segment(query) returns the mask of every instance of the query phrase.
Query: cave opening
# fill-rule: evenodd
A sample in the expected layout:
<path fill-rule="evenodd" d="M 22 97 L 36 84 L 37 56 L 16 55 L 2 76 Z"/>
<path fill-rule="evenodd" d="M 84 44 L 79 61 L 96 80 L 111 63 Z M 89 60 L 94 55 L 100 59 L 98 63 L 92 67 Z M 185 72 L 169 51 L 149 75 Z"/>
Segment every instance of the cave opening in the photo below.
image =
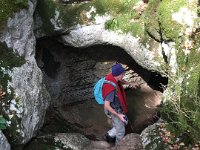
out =
<path fill-rule="evenodd" d="M 96 81 L 110 72 L 110 68 L 114 63 L 118 62 L 124 65 L 126 69 L 126 74 L 125 78 L 131 81 L 134 81 L 141 85 L 139 89 L 133 89 L 127 88 L 126 91 L 127 99 L 129 104 L 128 107 L 129 111 L 128 115 L 129 119 L 129 125 L 127 128 L 127 133 L 133 132 L 136 133 L 140 133 L 146 127 L 154 122 L 154 117 L 157 112 L 156 108 L 160 103 L 163 90 L 163 85 L 167 86 L 168 79 L 157 72 L 153 72 L 143 68 L 134 61 L 122 48 L 111 45 L 96 45 L 85 48 L 77 48 L 64 45 L 54 38 L 45 37 L 37 40 L 36 51 L 36 58 L 38 66 L 42 71 L 44 76 L 46 86 L 51 97 L 51 103 L 49 108 L 47 111 L 44 125 L 40 131 L 39 135 L 61 132 L 78 132 L 83 134 L 90 139 L 95 140 L 101 140 L 103 134 L 109 129 L 111 124 L 109 120 L 103 112 L 103 106 L 96 103 L 93 96 L 93 87 Z"/>

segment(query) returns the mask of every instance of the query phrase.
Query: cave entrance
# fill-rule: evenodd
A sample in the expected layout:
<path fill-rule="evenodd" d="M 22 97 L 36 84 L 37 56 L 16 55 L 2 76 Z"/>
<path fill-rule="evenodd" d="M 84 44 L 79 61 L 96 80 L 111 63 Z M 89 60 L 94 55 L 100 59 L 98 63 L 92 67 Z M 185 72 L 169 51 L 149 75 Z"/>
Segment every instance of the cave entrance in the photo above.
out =
<path fill-rule="evenodd" d="M 129 127 L 127 128 L 127 132 L 134 132 L 139 133 L 149 124 L 153 123 L 156 112 L 156 106 L 160 104 L 162 92 L 162 86 L 167 84 L 167 78 L 163 77 L 158 73 L 149 71 L 143 68 L 136 63 L 122 48 L 111 45 L 97 45 L 84 48 L 77 48 L 66 46 L 54 39 L 45 37 L 37 40 L 36 53 L 36 58 L 38 66 L 43 72 L 47 88 L 51 96 L 51 105 L 47 112 L 45 122 L 41 132 L 55 133 L 58 132 L 80 132 L 92 139 L 101 140 L 102 135 L 110 128 L 109 119 L 103 114 L 103 106 L 96 103 L 93 97 L 93 86 L 98 79 L 104 76 L 109 72 L 112 65 L 117 62 L 122 63 L 127 69 L 125 78 L 131 81 L 135 81 L 142 85 L 137 89 L 127 89 L 126 92 L 127 96 L 129 113 L 128 112 L 129 122 Z M 66 124 L 70 127 L 65 129 Z M 55 127 L 57 122 L 59 127 Z"/>

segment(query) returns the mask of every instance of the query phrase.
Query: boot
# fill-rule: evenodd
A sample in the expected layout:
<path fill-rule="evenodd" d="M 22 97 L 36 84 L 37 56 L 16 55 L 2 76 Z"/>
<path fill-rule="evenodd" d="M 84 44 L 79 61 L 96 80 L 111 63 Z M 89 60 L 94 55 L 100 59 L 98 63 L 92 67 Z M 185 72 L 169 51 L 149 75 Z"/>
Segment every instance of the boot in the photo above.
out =
<path fill-rule="evenodd" d="M 107 132 L 103 137 L 104 140 L 110 143 L 115 143 L 116 137 L 111 137 Z"/>

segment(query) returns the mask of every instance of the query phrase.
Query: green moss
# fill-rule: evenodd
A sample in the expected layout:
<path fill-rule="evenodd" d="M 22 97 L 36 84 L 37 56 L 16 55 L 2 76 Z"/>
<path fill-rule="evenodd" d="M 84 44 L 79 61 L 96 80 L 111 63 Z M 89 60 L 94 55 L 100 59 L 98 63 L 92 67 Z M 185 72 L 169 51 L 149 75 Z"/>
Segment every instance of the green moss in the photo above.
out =
<path fill-rule="evenodd" d="M 190 137 L 193 142 L 199 141 L 200 137 L 197 131 L 199 131 L 200 129 L 200 120 L 198 116 L 200 111 L 200 59 L 199 61 L 200 54 L 197 48 L 199 48 L 199 44 L 196 44 L 193 49 L 190 49 L 190 53 L 187 55 L 184 54 L 183 49 L 179 49 L 178 54 L 177 52 L 178 60 L 178 67 L 181 68 L 177 70 L 177 72 L 176 76 L 170 77 L 169 87 L 173 92 L 170 97 L 170 100 L 166 103 L 163 106 L 161 110 L 162 114 L 162 117 L 168 121 L 171 128 L 175 134 L 179 135 L 186 131 L 187 130 L 191 132 Z M 195 37 L 196 41 L 197 43 L 199 38 L 199 37 Z M 179 81 L 181 80 L 182 82 Z"/>
<path fill-rule="evenodd" d="M 38 7 L 39 13 L 42 18 L 43 23 L 43 27 L 46 33 L 50 34 L 56 30 L 54 25 L 51 20 L 55 20 L 56 16 L 56 12 L 59 13 L 57 20 L 56 18 L 56 23 L 59 27 L 64 28 L 68 28 L 74 25 L 81 24 L 86 24 L 89 22 L 93 21 L 91 17 L 91 19 L 86 18 L 86 14 L 91 8 L 92 7 L 96 8 L 96 14 L 94 14 L 93 12 L 93 17 L 97 14 L 102 15 L 106 13 L 111 13 L 115 16 L 116 15 L 124 10 L 126 10 L 125 7 L 127 4 L 125 5 L 123 1 L 117 0 L 119 1 L 115 1 L 113 0 L 109 1 L 101 0 L 103 1 L 95 0 L 90 2 L 84 3 L 79 3 L 75 4 L 75 3 L 64 5 L 61 3 L 57 1 L 49 0 L 45 0 L 43 1 L 39 1 L 38 3 Z"/>
<path fill-rule="evenodd" d="M 18 67 L 24 64 L 25 63 L 25 59 L 24 58 L 19 56 L 18 54 L 14 54 L 11 48 L 10 50 L 6 45 L 5 43 L 0 43 L 0 61 L 1 59 L 0 63 L 1 67 L 4 67 L 6 69 L 12 69 L 14 67 Z"/>
<path fill-rule="evenodd" d="M 29 7 L 28 6 L 28 1 L 26 0 L 1 0 L 0 3 L 0 31 L 3 27 L 4 22 L 7 20 L 8 16 L 9 17 L 15 12 L 19 10 L 20 9 Z"/>
<path fill-rule="evenodd" d="M 18 55 L 13 53 L 12 50 L 7 47 L 5 43 L 0 43 L 0 84 L 2 88 L 6 93 L 5 97 L 2 100 L 1 98 L 0 109 L 0 114 L 2 114 L 8 121 L 9 119 L 8 115 L 5 111 L 5 110 L 9 110 L 10 106 L 11 100 L 17 99 L 16 102 L 18 101 L 19 104 L 19 98 L 16 98 L 16 97 L 12 88 L 10 87 L 8 87 L 8 81 L 11 81 L 11 79 L 9 75 L 8 76 L 7 71 L 12 70 L 13 67 L 18 67 L 24 64 L 25 62 L 24 58 L 19 56 Z M 4 131 L 8 134 L 6 134 L 9 139 L 9 142 L 13 143 L 21 141 L 20 140 L 19 136 L 22 136 L 21 133 L 17 132 L 20 127 L 21 122 L 21 118 L 18 118 L 18 116 L 16 116 L 16 112 L 10 112 L 10 116 L 12 114 L 13 116 L 11 120 L 11 125 Z"/>
<path fill-rule="evenodd" d="M 198 34 L 193 36 L 193 40 L 191 37 L 190 40 L 190 41 L 194 41 L 194 47 L 187 51 L 190 51 L 189 54 L 185 55 L 186 54 L 182 51 L 184 50 L 183 48 L 181 49 L 179 45 L 179 49 L 177 55 L 178 56 L 177 59 L 179 65 L 180 71 L 181 69 L 182 74 L 186 74 L 186 76 L 190 76 L 184 81 L 189 83 L 189 85 L 187 85 L 187 89 L 188 93 L 193 93 L 195 96 L 198 93 L 200 94 L 198 91 L 200 87 L 199 86 L 199 78 L 200 72 L 199 74 L 200 66 L 200 61 L 199 56 L 200 58 L 200 52 L 198 52 L 198 51 L 200 44 L 200 34 L 199 36 Z M 178 50 L 178 47 L 177 48 Z"/>
<path fill-rule="evenodd" d="M 3 88 L 4 91 L 7 91 L 7 84 L 8 80 L 10 80 L 11 79 L 6 72 L 6 70 L 10 70 L 14 67 L 18 67 L 24 64 L 25 63 L 25 59 L 21 57 L 16 54 L 13 53 L 12 50 L 7 47 L 5 43 L 0 43 L 0 84 Z"/>
<path fill-rule="evenodd" d="M 51 18 L 54 18 L 55 13 L 54 13 L 56 8 L 55 7 L 54 3 L 50 0 L 45 0 L 41 1 L 38 1 L 38 6 L 37 8 L 40 15 L 42 19 L 43 23 L 43 28 L 46 33 L 47 34 L 52 33 L 50 32 L 54 31 L 54 27 L 52 25 L 50 21 Z"/>
<path fill-rule="evenodd" d="M 187 0 L 175 0 L 171 1 L 167 0 L 162 0 L 160 3 L 158 10 L 158 17 L 160 24 L 161 30 L 162 28 L 163 39 L 167 40 L 171 40 L 176 41 L 178 38 L 180 33 L 183 28 L 183 26 L 179 24 L 174 20 L 172 18 L 172 14 L 179 11 L 181 7 L 187 7 Z"/>
<path fill-rule="evenodd" d="M 90 9 L 91 5 L 90 3 L 80 3 L 82 4 L 70 5 L 64 7 L 60 7 L 62 8 L 62 10 L 61 14 L 63 18 L 62 19 L 64 23 L 65 26 L 68 27 L 79 24 L 84 24 L 88 25 L 86 24 L 92 20 L 89 20 L 86 16 L 86 11 L 87 13 Z"/>
<path fill-rule="evenodd" d="M 188 86 L 187 84 L 187 89 L 190 94 L 194 93 L 193 94 L 193 95 L 200 94 L 199 92 L 198 92 L 200 88 L 199 85 L 200 67 L 200 60 L 199 62 L 200 53 L 198 53 L 195 51 L 191 52 L 191 53 L 188 58 L 188 63 L 186 67 L 187 67 L 188 73 L 187 75 L 189 76 L 187 81 L 189 84 Z"/>
<path fill-rule="evenodd" d="M 98 1 L 100 0 L 96 0 L 93 2 L 96 9 L 97 9 L 97 13 L 102 15 L 106 13 L 116 14 L 114 15 L 120 14 L 124 12 L 128 12 L 128 11 L 131 6 L 130 4 L 134 1 L 128 0 L 109 0 L 111 1 L 104 0 Z"/>
<path fill-rule="evenodd" d="M 10 121 L 11 121 L 11 122 L 10 126 L 7 126 L 7 128 L 4 132 L 10 144 L 21 144 L 22 142 L 22 138 L 19 138 L 24 136 L 21 130 L 21 123 L 22 119 L 18 117 L 14 114 L 14 115 Z"/>
<path fill-rule="evenodd" d="M 97 13 L 101 14 L 106 13 L 106 12 L 111 14 L 113 17 L 112 19 L 106 22 L 106 29 L 113 30 L 120 30 L 125 33 L 130 33 L 134 36 L 137 36 L 143 38 L 145 34 L 144 30 L 143 19 L 137 19 L 137 21 L 134 21 L 134 17 L 138 15 L 137 13 L 133 8 L 137 1 L 135 0 L 130 1 L 132 0 L 116 1 L 112 1 L 112 0 L 108 2 L 106 1 L 95 1 L 95 6 L 97 9 Z"/>
<path fill-rule="evenodd" d="M 60 30 L 59 29 L 59 28 L 66 29 L 74 25 L 76 25 L 80 23 L 83 24 L 84 22 L 84 14 L 82 13 L 89 11 L 90 7 L 90 3 L 71 4 L 64 5 L 61 3 L 55 1 L 49 0 L 38 1 L 38 9 L 39 13 L 42 18 L 44 31 L 47 33 L 45 34 L 50 34 L 55 33 L 56 30 Z M 55 24 L 58 28 L 57 29 L 55 28 Z"/>
<path fill-rule="evenodd" d="M 13 90 L 14 89 L 10 88 L 11 93 L 6 93 L 5 99 L 4 97 L 2 100 L 0 106 L 1 112 L 0 112 L 6 119 L 6 120 L 10 122 L 10 125 L 7 125 L 5 131 L 4 129 L 4 133 L 9 141 L 10 144 L 21 144 L 22 142 L 23 136 L 24 136 L 21 130 L 21 124 L 22 118 L 18 117 L 16 113 L 16 111 L 12 111 L 10 110 L 11 100 L 15 100 L 18 103 L 17 100 L 18 98 L 15 99 L 15 95 Z M 19 109 L 19 104 L 15 104 L 16 109 Z M 11 115 L 12 115 L 12 118 L 10 120 L 9 115 Z M 5 111 L 6 110 L 9 110 L 9 114 Z M 5 105 L 2 105 L 3 104 Z"/>
<path fill-rule="evenodd" d="M 135 36 L 144 36 L 144 26 L 142 25 L 142 21 L 140 20 L 136 22 L 131 22 L 131 21 L 136 14 L 136 13 L 133 9 L 133 7 L 137 1 L 138 0 L 112 0 L 108 1 L 104 0 L 98 1 L 100 0 L 95 0 L 85 3 L 69 4 L 63 5 L 63 3 L 60 3 L 56 1 L 49 0 L 45 0 L 43 1 L 39 1 L 38 3 L 38 7 L 39 13 L 42 18 L 44 31 L 48 34 L 55 33 L 56 30 L 53 23 L 52 24 L 52 19 L 57 21 L 55 21 L 58 26 L 58 30 L 61 29 L 65 29 L 69 28 L 74 25 L 81 24 L 87 24 L 94 21 L 94 17 L 97 15 L 101 15 L 110 14 L 114 17 L 109 21 L 106 24 L 107 29 L 116 30 L 120 30 L 126 33 L 131 33 Z M 96 12 L 92 12 L 92 18 L 87 18 L 86 14 L 92 7 L 96 8 Z M 56 20 L 56 10 L 59 14 Z M 120 24 L 115 24 L 118 22 Z"/>
<path fill-rule="evenodd" d="M 161 40 L 160 29 L 160 27 L 158 17 L 158 10 L 157 10 L 160 3 L 160 0 L 150 0 L 148 4 L 148 7 L 146 9 L 144 13 L 144 17 L 145 27 L 146 31 L 155 39 L 159 41 Z"/>

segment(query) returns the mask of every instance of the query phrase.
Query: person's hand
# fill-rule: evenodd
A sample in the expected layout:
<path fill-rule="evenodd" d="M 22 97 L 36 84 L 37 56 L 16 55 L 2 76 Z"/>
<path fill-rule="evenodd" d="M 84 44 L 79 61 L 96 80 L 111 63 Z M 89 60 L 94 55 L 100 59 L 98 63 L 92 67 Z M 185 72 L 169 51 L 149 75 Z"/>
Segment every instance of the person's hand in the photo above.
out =
<path fill-rule="evenodd" d="M 128 122 L 124 119 L 125 115 L 123 114 L 118 114 L 119 119 L 123 122 L 125 123 Z"/>

